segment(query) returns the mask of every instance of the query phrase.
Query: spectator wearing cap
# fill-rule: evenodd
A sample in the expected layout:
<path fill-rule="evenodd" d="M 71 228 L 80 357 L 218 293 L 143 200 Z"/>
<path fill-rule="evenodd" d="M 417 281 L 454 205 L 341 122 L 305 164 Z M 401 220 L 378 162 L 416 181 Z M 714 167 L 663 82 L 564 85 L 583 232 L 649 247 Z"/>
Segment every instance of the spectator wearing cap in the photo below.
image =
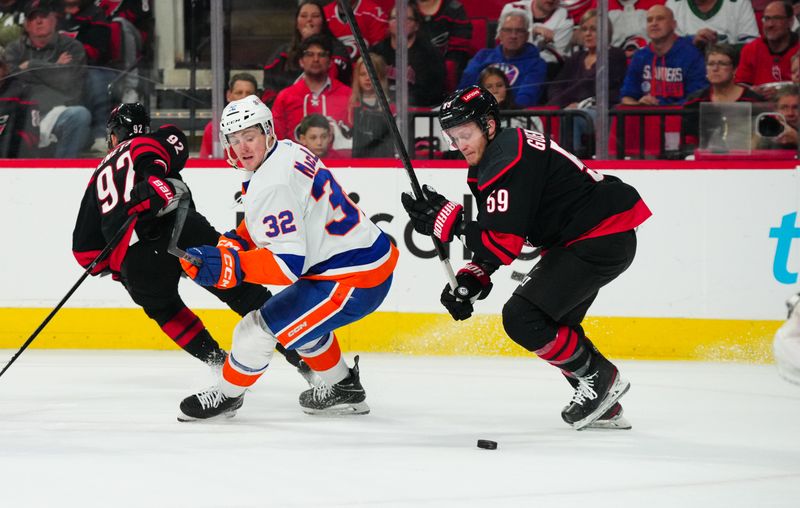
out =
<path fill-rule="evenodd" d="M 529 17 L 522 10 L 504 10 L 499 19 L 497 35 L 500 43 L 494 48 L 481 50 L 470 60 L 459 84 L 459 89 L 477 84 L 479 75 L 486 67 L 493 66 L 502 70 L 506 75 L 513 91 L 517 105 L 527 107 L 539 105 L 542 94 L 542 87 L 546 79 L 547 65 L 534 45 L 527 41 L 530 24 Z"/>
<path fill-rule="evenodd" d="M 248 73 L 237 73 L 232 76 L 225 94 L 226 104 L 256 94 L 257 88 L 256 78 L 252 75 Z M 209 158 L 213 157 L 213 128 L 214 120 L 208 122 L 204 129 L 199 154 L 199 158 Z"/>
<path fill-rule="evenodd" d="M 637 51 L 630 62 L 621 91 L 622 104 L 651 106 L 683 104 L 688 95 L 708 85 L 705 75 L 705 66 L 702 54 L 688 39 L 677 37 L 675 20 L 670 9 L 661 5 L 655 5 L 647 11 L 647 35 L 651 41 L 650 45 Z"/>
<path fill-rule="evenodd" d="M 423 107 L 439 105 L 443 99 L 445 79 L 445 66 L 444 59 L 441 54 L 434 46 L 426 32 L 421 30 L 422 17 L 415 5 L 409 4 L 407 8 L 406 19 L 406 32 L 405 36 L 398 34 L 397 14 L 396 9 L 392 9 L 389 21 L 389 35 L 382 41 L 369 50 L 383 57 L 387 65 L 387 75 L 390 95 L 394 96 L 396 88 L 396 49 L 403 40 L 408 47 L 408 61 L 407 72 L 409 105 Z"/>
<path fill-rule="evenodd" d="M 771 86 L 763 86 L 771 83 L 791 81 L 791 59 L 798 51 L 798 36 L 790 30 L 794 19 L 792 7 L 788 2 L 775 1 L 768 4 L 765 8 L 762 16 L 764 36 L 749 43 L 742 48 L 739 65 L 736 75 L 737 82 L 752 86 L 761 94 L 769 98 L 773 97 L 777 89 Z"/>
<path fill-rule="evenodd" d="M 39 133 L 38 126 L 39 112 L 36 104 L 24 98 L 24 87 L 18 79 L 8 76 L 9 67 L 6 58 L 5 50 L 0 47 L 0 158 L 31 158 L 37 156 L 37 152 Z"/>
<path fill-rule="evenodd" d="M 23 33 L 24 14 L 22 2 L 18 0 L 0 0 L 0 47 L 5 47 L 11 42 L 19 38 Z"/>
<path fill-rule="evenodd" d="M 744 44 L 758 37 L 759 33 L 753 9 L 750 0 L 667 0 L 665 5 L 673 11 L 677 24 L 677 35 L 691 37 L 694 44 L 703 51 L 707 46 L 714 44 L 722 44 L 739 45 Z"/>
<path fill-rule="evenodd" d="M 56 32 L 58 5 L 55 0 L 31 0 L 25 8 L 25 35 L 7 46 L 7 55 L 11 70 L 26 85 L 28 97 L 37 102 L 42 115 L 40 147 L 46 146 L 56 140 L 54 156 L 61 158 L 74 158 L 87 147 L 90 133 L 91 114 L 80 102 L 86 74 L 86 54 L 80 42 Z"/>
<path fill-rule="evenodd" d="M 300 64 L 304 72 L 293 85 L 281 91 L 276 98 L 272 108 L 277 138 L 298 141 L 296 130 L 303 118 L 310 114 L 319 113 L 334 123 L 338 128 L 349 132 L 348 113 L 348 105 L 352 89 L 338 80 L 329 77 L 332 44 L 330 38 L 320 35 L 314 35 L 301 42 L 300 49 L 301 53 Z"/>

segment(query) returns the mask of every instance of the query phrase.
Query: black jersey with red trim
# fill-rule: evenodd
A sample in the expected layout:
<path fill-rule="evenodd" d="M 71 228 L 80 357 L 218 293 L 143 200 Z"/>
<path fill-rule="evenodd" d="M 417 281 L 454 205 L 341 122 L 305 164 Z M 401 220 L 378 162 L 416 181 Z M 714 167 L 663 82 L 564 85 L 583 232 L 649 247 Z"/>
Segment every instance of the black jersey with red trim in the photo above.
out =
<path fill-rule="evenodd" d="M 469 168 L 468 183 L 477 201 L 478 221 L 465 224 L 464 233 L 466 246 L 473 251 L 476 260 L 495 265 L 510 264 L 519 254 L 525 243 L 547 249 L 557 246 L 565 246 L 583 239 L 612 234 L 634 229 L 652 214 L 635 189 L 614 176 L 600 174 L 589 169 L 575 156 L 541 133 L 522 129 L 502 129 L 488 145 L 480 163 Z"/>
<path fill-rule="evenodd" d="M 184 167 L 188 157 L 187 138 L 181 130 L 173 126 L 165 126 L 150 134 L 138 136 L 121 143 L 104 158 L 93 173 L 83 197 L 73 233 L 73 254 L 81 266 L 88 267 L 91 263 L 124 224 L 128 217 L 125 204 L 129 201 L 133 186 L 151 176 L 180 179 L 179 171 Z M 93 275 L 110 269 L 112 273 L 118 273 L 134 231 L 142 238 L 144 231 L 150 231 L 159 219 L 138 224 L 136 219 L 125 233 L 122 240 L 107 258 L 93 268 Z"/>

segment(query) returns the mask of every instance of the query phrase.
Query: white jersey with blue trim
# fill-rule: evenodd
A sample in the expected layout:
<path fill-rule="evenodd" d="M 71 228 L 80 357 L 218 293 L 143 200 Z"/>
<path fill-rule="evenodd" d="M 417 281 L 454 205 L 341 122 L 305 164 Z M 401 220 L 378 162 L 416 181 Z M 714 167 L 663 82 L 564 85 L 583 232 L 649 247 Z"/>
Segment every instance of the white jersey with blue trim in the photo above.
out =
<path fill-rule="evenodd" d="M 246 229 L 257 247 L 269 249 L 287 278 L 294 281 L 301 277 L 338 280 L 351 278 L 361 272 L 369 272 L 386 264 L 392 256 L 393 247 L 385 234 L 353 203 L 322 161 L 305 147 L 288 140 L 279 140 L 274 146 L 266 159 L 246 183 L 243 199 Z"/>

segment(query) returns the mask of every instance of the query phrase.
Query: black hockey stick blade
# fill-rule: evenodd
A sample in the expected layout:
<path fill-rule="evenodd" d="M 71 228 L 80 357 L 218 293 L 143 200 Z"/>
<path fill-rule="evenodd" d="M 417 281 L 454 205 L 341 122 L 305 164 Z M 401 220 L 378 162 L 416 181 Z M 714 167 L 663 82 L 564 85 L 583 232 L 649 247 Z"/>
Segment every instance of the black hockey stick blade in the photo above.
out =
<path fill-rule="evenodd" d="M 131 214 L 120 228 L 104 248 L 86 269 L 78 280 L 30 336 L 6 365 L 0 371 L 0 377 L 4 374 L 40 333 L 89 275 L 98 263 L 106 258 L 120 241 L 133 222 L 136 216 Z"/>
<path fill-rule="evenodd" d="M 179 203 L 176 212 L 173 229 L 168 246 L 167 252 L 194 265 L 199 267 L 202 263 L 200 259 L 190 254 L 178 247 L 178 241 L 181 235 L 189 210 L 191 199 L 191 194 L 186 184 L 179 180 L 169 179 L 175 187 L 179 195 Z"/>
<path fill-rule="evenodd" d="M 348 0 L 338 0 L 339 7 L 344 13 L 353 35 L 374 90 L 375 90 L 382 113 L 392 135 L 393 141 L 408 176 L 414 196 L 419 199 L 424 197 L 420 184 L 411 163 L 410 158 L 391 111 L 386 97 L 369 54 L 366 43 L 356 22 L 353 10 Z M 441 262 L 452 289 L 457 287 L 456 279 L 445 248 L 441 241 L 435 237 L 431 237 L 438 257 Z"/>

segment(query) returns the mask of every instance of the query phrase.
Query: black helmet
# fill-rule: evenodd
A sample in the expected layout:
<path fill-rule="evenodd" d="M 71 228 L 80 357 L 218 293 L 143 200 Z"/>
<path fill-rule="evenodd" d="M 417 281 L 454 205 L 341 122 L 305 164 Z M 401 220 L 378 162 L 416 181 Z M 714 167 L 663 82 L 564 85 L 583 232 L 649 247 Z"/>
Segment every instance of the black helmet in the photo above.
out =
<path fill-rule="evenodd" d="M 113 148 L 111 140 L 111 134 L 116 135 L 118 143 L 133 137 L 150 133 L 150 118 L 146 108 L 141 103 L 122 103 L 113 109 L 110 114 L 107 123 L 107 140 L 109 149 Z"/>
<path fill-rule="evenodd" d="M 499 106 L 493 95 L 483 87 L 476 85 L 458 90 L 448 97 L 441 107 L 439 114 L 440 127 L 444 130 L 472 121 L 476 122 L 488 137 L 488 116 L 492 116 L 496 123 L 496 128 L 499 128 Z"/>

